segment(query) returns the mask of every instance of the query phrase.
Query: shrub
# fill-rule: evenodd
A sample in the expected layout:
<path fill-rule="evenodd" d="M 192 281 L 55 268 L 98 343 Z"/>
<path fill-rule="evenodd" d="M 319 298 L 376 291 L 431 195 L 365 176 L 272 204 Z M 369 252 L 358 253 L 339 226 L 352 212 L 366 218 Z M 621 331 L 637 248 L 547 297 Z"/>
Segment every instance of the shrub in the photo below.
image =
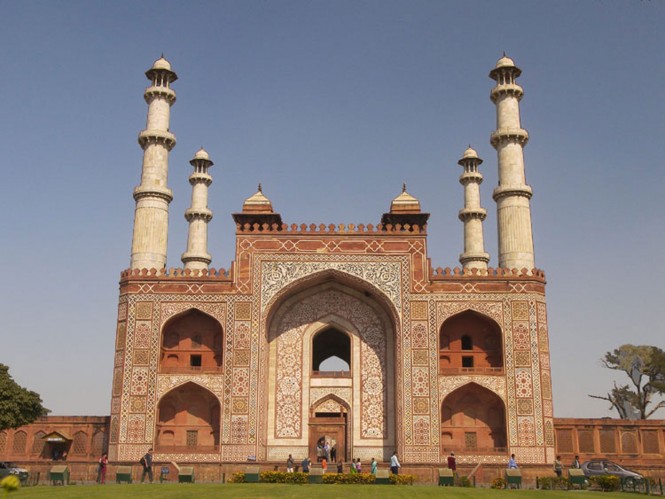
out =
<path fill-rule="evenodd" d="M 358 474 L 323 474 L 323 484 L 373 484 L 375 481 L 375 476 L 369 473 L 362 473 Z"/>
<path fill-rule="evenodd" d="M 598 475 L 590 478 L 591 483 L 599 488 L 604 491 L 611 491 L 618 490 L 620 485 L 620 478 L 612 475 Z"/>
<path fill-rule="evenodd" d="M 307 483 L 307 474 L 302 472 L 294 473 L 290 473 L 274 471 L 269 471 L 265 472 L 260 472 L 260 481 L 267 483 L 280 483 L 303 484 Z"/>
<path fill-rule="evenodd" d="M 415 475 L 399 475 L 391 474 L 389 479 L 391 484 L 398 485 L 412 485 L 415 483 L 416 479 Z"/>
<path fill-rule="evenodd" d="M 458 476 L 455 481 L 455 485 L 459 487 L 471 487 L 472 483 L 470 479 L 466 476 Z"/>
<path fill-rule="evenodd" d="M 568 479 L 564 477 L 558 477 L 543 477 L 538 479 L 539 485 L 540 490 L 553 490 L 558 489 L 567 490 L 571 487 Z"/>
<path fill-rule="evenodd" d="M 491 486 L 492 489 L 504 489 L 506 486 L 506 480 L 502 477 L 497 477 L 492 481 Z"/>
<path fill-rule="evenodd" d="M 227 482 L 230 483 L 244 483 L 245 481 L 245 473 L 243 472 L 235 472 L 230 478 Z"/>

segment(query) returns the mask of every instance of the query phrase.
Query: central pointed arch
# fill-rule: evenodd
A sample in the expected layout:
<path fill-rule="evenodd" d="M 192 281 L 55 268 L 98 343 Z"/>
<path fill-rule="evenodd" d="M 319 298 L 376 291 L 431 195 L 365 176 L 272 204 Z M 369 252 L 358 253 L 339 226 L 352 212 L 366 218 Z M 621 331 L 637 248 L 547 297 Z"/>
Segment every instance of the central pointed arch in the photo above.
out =
<path fill-rule="evenodd" d="M 267 428 L 268 458 L 282 459 L 280 445 L 303 445 L 303 451 L 309 452 L 309 412 L 313 396 L 334 386 L 337 391 L 347 393 L 351 401 L 349 409 L 350 425 L 352 429 L 347 448 L 366 447 L 379 457 L 395 446 L 395 374 L 396 369 L 395 340 L 397 326 L 395 306 L 378 290 L 370 284 L 336 271 L 324 271 L 300 281 L 287 292 L 278 293 L 270 308 L 266 310 L 266 334 L 269 347 L 267 373 L 270 378 L 266 409 L 269 417 Z M 345 347 L 339 350 L 340 358 L 349 361 L 349 373 L 347 381 L 326 372 L 313 375 L 313 367 L 329 353 L 338 351 L 329 347 L 331 342 L 318 343 L 315 338 L 328 335 L 339 340 L 349 338 L 348 354 Z"/>

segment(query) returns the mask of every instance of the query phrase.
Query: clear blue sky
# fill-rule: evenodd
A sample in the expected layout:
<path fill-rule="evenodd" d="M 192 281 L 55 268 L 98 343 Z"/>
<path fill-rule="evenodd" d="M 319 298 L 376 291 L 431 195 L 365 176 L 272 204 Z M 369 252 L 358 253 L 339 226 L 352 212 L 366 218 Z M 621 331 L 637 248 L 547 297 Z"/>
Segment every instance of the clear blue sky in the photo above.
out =
<path fill-rule="evenodd" d="M 497 182 L 496 155 L 488 140 L 496 119 L 487 74 L 504 50 L 523 70 L 522 122 L 532 137 L 525 151 L 527 181 L 533 188 L 532 211 L 537 266 L 546 270 L 556 417 L 614 416 L 603 402 L 587 398 L 588 393 L 604 393 L 611 385 L 612 373 L 599 366 L 603 353 L 624 343 L 663 345 L 665 173 L 665 2 L 659 1 L 317 1 L 0 1 L 0 193 L 2 252 L 0 359 L 19 383 L 39 392 L 55 414 L 109 414 L 119 272 L 129 266 L 134 203 L 131 190 L 139 183 L 142 154 L 135 137 L 145 125 L 144 72 L 163 51 L 179 75 L 171 126 L 179 141 L 170 158 L 169 185 L 176 195 L 171 207 L 168 266 L 178 266 L 186 244 L 185 211 L 190 197 L 188 161 L 202 144 L 215 162 L 210 204 L 215 216 L 209 227 L 213 267 L 228 267 L 235 253 L 232 217 L 259 182 L 287 223 L 376 223 L 404 182 L 431 215 L 429 253 L 435 267 L 457 266 L 463 240 L 457 212 L 463 205 L 457 160 L 470 142 L 484 159 L 482 202 L 489 212 L 485 227 L 486 248 L 496 266 L 496 209 L 490 193 Z"/>

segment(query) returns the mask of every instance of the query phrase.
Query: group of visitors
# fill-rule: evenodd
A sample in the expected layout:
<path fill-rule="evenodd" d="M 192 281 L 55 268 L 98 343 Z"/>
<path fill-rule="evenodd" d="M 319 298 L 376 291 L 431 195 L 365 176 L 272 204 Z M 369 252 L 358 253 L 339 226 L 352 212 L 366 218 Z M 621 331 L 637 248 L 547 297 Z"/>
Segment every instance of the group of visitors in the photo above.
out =
<path fill-rule="evenodd" d="M 363 473 L 363 467 L 360 458 L 351 459 L 349 473 L 354 474 Z M 390 469 L 393 474 L 398 474 L 401 465 L 398 459 L 396 451 L 394 452 L 390 461 Z M 295 462 L 292 454 L 289 454 L 286 463 L 286 473 L 293 473 L 295 469 Z M 310 458 L 305 456 L 301 463 L 302 472 L 309 473 L 312 465 Z M 370 473 L 376 475 L 378 468 L 378 462 L 372 457 L 370 464 Z M 321 458 L 320 463 L 323 473 L 327 473 L 328 465 L 325 456 Z M 336 472 L 340 474 L 344 472 L 344 464 L 343 459 L 337 462 Z"/>
<path fill-rule="evenodd" d="M 557 477 L 561 477 L 564 467 L 561 461 L 561 456 L 557 455 L 553 465 L 553 469 Z M 574 459 L 570 467 L 572 469 L 581 469 L 581 464 L 578 455 L 575 455 Z"/>
<path fill-rule="evenodd" d="M 320 462 L 324 460 L 327 462 L 336 462 L 337 455 L 337 443 L 333 438 L 329 441 L 325 440 L 325 437 L 321 437 L 317 442 L 317 460 Z"/>

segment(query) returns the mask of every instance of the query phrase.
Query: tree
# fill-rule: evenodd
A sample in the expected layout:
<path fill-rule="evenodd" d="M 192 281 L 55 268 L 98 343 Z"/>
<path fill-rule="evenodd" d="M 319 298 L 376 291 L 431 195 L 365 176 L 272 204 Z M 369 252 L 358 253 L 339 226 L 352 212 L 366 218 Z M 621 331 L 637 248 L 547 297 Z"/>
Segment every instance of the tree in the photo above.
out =
<path fill-rule="evenodd" d="M 665 352 L 659 348 L 652 346 L 623 345 L 612 352 L 607 352 L 601 360 L 602 364 L 609 369 L 623 371 L 629 378 L 633 385 L 633 389 L 627 384 L 618 387 L 615 381 L 614 386 L 606 396 L 590 395 L 590 397 L 608 401 L 612 408 L 616 409 L 621 419 L 646 419 L 659 409 L 665 407 L 665 401 L 660 401 L 656 404 L 653 399 L 655 395 L 665 393 Z M 651 408 L 647 407 L 655 403 Z"/>
<path fill-rule="evenodd" d="M 0 430 L 17 428 L 33 422 L 39 417 L 47 415 L 50 411 L 42 406 L 42 401 L 40 396 L 35 392 L 22 387 L 14 381 L 12 377 L 8 374 L 9 368 L 5 365 L 0 363 Z"/>

